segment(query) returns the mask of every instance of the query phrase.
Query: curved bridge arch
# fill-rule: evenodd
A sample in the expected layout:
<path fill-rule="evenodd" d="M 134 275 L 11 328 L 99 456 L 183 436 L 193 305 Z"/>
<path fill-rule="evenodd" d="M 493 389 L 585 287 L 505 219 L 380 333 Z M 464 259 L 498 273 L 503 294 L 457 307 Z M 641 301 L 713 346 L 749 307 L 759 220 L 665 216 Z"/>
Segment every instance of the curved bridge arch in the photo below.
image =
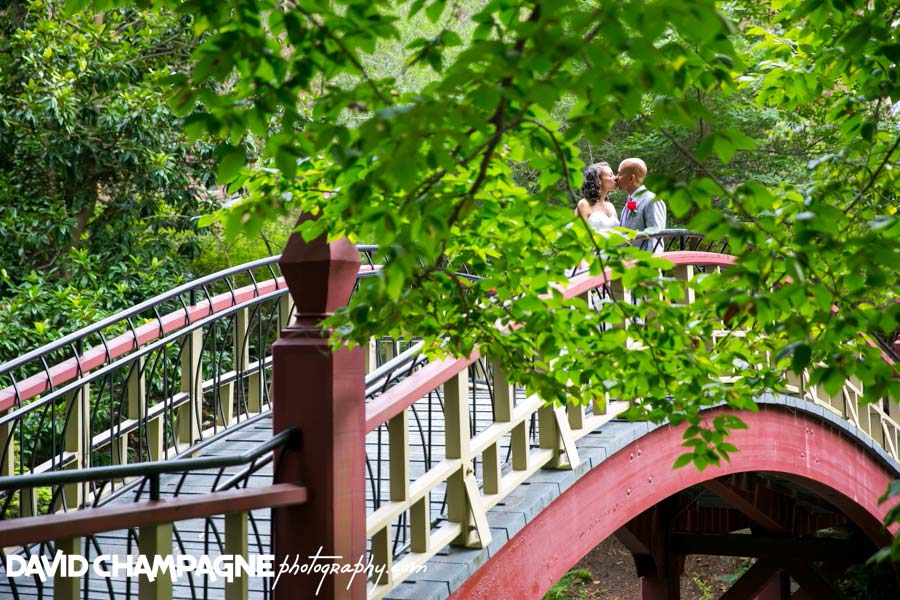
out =
<path fill-rule="evenodd" d="M 729 463 L 700 472 L 691 466 L 673 471 L 671 466 L 684 449 L 681 445 L 683 427 L 662 426 L 648 432 L 589 471 L 535 517 L 453 593 L 451 598 L 541 597 L 588 552 L 635 517 L 678 492 L 722 476 L 748 472 L 771 472 L 789 478 L 822 496 L 838 508 L 878 546 L 890 540 L 880 523 L 892 503 L 878 504 L 890 481 L 896 478 L 899 471 L 858 434 L 837 421 L 805 410 L 777 404 L 761 404 L 759 412 L 740 414 L 749 429 L 732 432 L 732 440 L 739 449 Z M 706 413 L 711 417 L 723 409 L 714 409 Z"/>

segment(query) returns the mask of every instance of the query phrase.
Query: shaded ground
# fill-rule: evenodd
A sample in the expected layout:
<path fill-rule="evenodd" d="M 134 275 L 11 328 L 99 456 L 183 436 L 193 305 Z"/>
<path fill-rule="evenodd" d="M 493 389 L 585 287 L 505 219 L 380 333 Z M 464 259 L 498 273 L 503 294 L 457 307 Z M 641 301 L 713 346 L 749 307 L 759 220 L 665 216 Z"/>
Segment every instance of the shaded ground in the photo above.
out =
<path fill-rule="evenodd" d="M 600 544 L 581 561 L 546 595 L 544 600 L 640 600 L 639 585 L 632 558 L 624 546 L 613 537 Z M 753 559 L 709 556 L 690 556 L 686 559 L 684 574 L 681 580 L 681 600 L 714 600 L 720 597 L 751 564 Z M 887 564 L 876 565 L 854 565 L 833 583 L 848 600 L 895 600 L 900 597 L 898 590 L 898 577 Z"/>
<path fill-rule="evenodd" d="M 544 600 L 640 600 L 640 593 L 633 560 L 624 546 L 613 537 L 603 542 L 592 551 L 546 596 Z M 686 561 L 681 591 L 682 600 L 715 600 L 750 566 L 750 559 L 704 556 L 689 556 Z"/>

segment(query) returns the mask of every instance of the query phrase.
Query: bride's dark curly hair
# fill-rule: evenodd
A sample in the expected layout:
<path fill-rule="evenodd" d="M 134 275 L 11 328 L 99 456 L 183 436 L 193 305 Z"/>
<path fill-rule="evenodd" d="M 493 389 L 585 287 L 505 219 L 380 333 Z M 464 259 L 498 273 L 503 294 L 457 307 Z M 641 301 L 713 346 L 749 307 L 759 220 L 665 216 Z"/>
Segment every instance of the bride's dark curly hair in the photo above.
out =
<path fill-rule="evenodd" d="M 600 198 L 600 191 L 601 167 L 611 168 L 608 162 L 603 161 L 586 166 L 583 173 L 582 196 L 592 205 L 596 203 Z"/>

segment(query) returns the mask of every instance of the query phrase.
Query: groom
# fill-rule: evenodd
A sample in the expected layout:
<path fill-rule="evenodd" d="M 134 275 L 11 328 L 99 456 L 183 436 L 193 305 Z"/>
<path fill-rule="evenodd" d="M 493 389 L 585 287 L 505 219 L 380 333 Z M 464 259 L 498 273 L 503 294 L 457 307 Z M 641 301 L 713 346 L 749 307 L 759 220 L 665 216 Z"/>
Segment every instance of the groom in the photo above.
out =
<path fill-rule="evenodd" d="M 655 200 L 655 194 L 651 192 L 643 185 L 643 181 L 647 174 L 647 167 L 644 161 L 638 158 L 627 158 L 620 163 L 616 180 L 616 186 L 627 194 L 626 202 L 620 217 L 620 223 L 622 227 L 646 233 L 665 229 L 667 212 L 664 202 Z M 646 240 L 642 242 L 634 242 L 635 246 L 644 247 L 648 244 Z M 657 243 L 651 248 L 644 248 L 652 251 L 656 250 Z"/>

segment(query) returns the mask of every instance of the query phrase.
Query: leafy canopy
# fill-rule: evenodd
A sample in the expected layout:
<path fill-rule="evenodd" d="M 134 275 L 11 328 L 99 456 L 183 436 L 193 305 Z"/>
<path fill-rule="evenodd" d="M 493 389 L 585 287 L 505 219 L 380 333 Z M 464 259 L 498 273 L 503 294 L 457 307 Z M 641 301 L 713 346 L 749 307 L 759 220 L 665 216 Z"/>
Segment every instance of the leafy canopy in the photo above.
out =
<path fill-rule="evenodd" d="M 188 134 L 218 140 L 219 176 L 246 196 L 220 215 L 228 232 L 256 232 L 270 216 L 304 211 L 319 217 L 301 226 L 307 238 L 323 233 L 379 244 L 384 277 L 366 281 L 347 309 L 329 321 L 339 340 L 360 342 L 375 334 L 424 335 L 430 350 L 464 354 L 480 343 L 523 383 L 549 399 L 642 398 L 637 412 L 652 419 L 688 420 L 688 458 L 701 468 L 728 456 L 727 431 L 743 425 L 737 418 L 706 424 L 699 409 L 717 402 L 751 410 L 760 391 L 781 387 L 784 371 L 803 372 L 835 393 L 847 377 L 859 379 L 869 400 L 900 397 L 898 374 L 859 333 L 897 330 L 900 316 L 895 294 L 900 256 L 895 177 L 900 138 L 890 106 L 899 99 L 897 2 L 776 0 L 766 7 L 738 2 L 725 7 L 739 19 L 731 20 L 710 0 L 651 0 L 601 3 L 509 0 L 487 0 L 472 12 L 468 27 L 447 28 L 457 7 L 440 0 L 342 0 L 157 0 L 153 5 L 191 16 L 194 31 L 202 35 L 190 72 L 170 77 L 172 105 L 185 114 Z M 617 123 L 638 122 L 674 143 L 701 175 L 690 180 L 654 177 L 647 182 L 667 203 L 674 218 L 714 239 L 727 237 L 740 262 L 727 272 L 706 274 L 687 284 L 657 277 L 666 262 L 621 244 L 622 238 L 595 238 L 571 213 L 585 158 L 578 151 L 584 140 L 604 140 Z M 721 178 L 715 171 L 766 142 L 718 123 L 702 95 L 745 100 L 821 121 L 829 153 L 797 169 L 796 181 L 773 181 L 753 171 Z M 603 258 L 591 258 L 592 272 L 609 267 L 642 299 L 638 304 L 608 303 L 591 312 L 582 300 L 564 301 L 554 286 L 595 246 L 604 249 Z M 440 32 L 411 41 L 400 73 L 373 69 L 370 56 L 400 38 L 397 21 L 424 13 Z M 692 154 L 672 132 L 696 128 L 701 119 L 708 125 Z M 125 2 L 69 0 L 71 11 L 90 3 L 99 11 Z M 473 284 L 456 274 L 465 265 L 484 277 Z M 514 170 L 523 163 L 540 177 L 522 182 Z M 747 330 L 746 338 L 730 333 L 707 345 L 723 324 L 725 330 Z M 406 85 L 408 72 L 428 72 L 412 90 Z M 684 306 L 689 286 L 698 300 Z M 629 318 L 641 326 L 614 327 Z"/>

